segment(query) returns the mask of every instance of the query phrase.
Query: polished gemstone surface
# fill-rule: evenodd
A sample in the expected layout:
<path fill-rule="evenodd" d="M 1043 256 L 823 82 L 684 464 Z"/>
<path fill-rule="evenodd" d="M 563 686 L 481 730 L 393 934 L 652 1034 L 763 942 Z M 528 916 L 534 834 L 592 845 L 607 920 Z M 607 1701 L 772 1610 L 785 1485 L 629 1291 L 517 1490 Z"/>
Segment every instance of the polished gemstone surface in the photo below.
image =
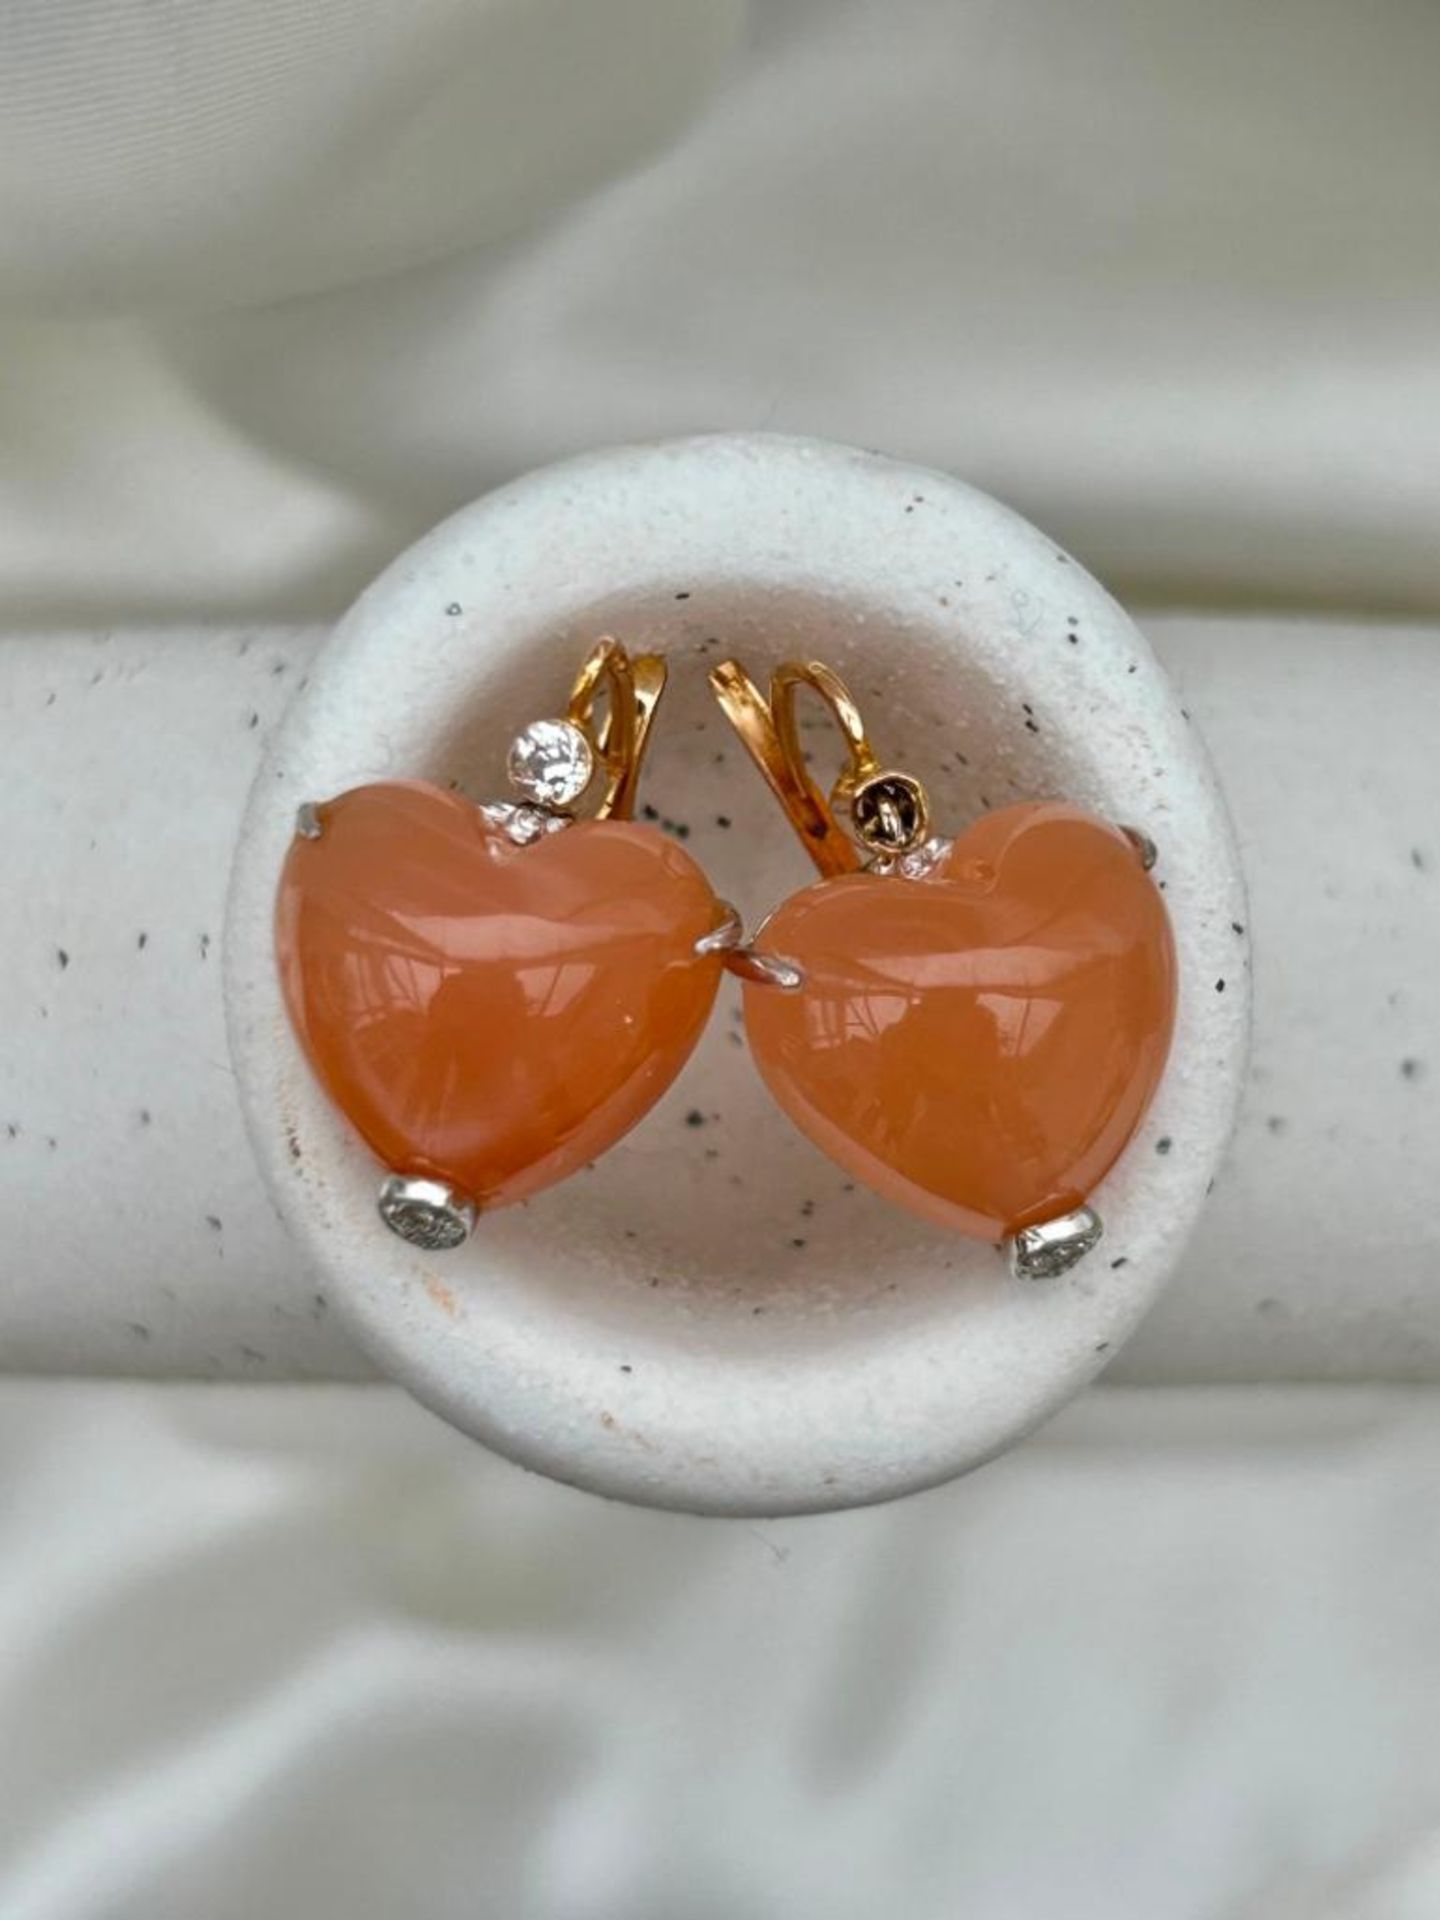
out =
<path fill-rule="evenodd" d="M 701 871 L 681 847 L 645 825 L 584 821 L 520 847 L 467 800 L 423 783 L 389 783 L 358 788 L 318 807 L 319 836 L 294 840 L 286 860 L 277 905 L 277 950 L 289 1013 L 313 1067 L 328 1093 L 388 1168 L 442 1178 L 485 1208 L 516 1201 L 568 1175 L 618 1140 L 668 1087 L 694 1046 L 712 1005 L 722 965 L 719 955 L 696 956 L 693 944 L 724 916 Z"/>
<path fill-rule="evenodd" d="M 747 983 L 744 1016 L 754 1056 L 779 1104 L 816 1143 L 857 1178 L 941 1225 L 991 1239 L 1080 1206 L 1122 1152 L 1154 1093 L 1170 1046 L 1176 998 L 1174 948 L 1163 899 L 1124 834 L 1091 816 L 1057 805 L 1023 805 L 988 815 L 958 841 L 930 878 L 855 873 L 820 882 L 792 897 L 769 920 L 754 944 L 798 962 L 805 984 L 794 994 Z"/>

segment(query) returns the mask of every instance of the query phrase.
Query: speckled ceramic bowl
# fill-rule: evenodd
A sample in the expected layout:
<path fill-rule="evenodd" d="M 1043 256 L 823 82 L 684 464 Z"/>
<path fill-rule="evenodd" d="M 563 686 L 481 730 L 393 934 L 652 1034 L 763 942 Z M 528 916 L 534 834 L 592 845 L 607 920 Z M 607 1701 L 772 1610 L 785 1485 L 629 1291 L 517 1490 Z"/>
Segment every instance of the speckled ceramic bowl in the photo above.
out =
<path fill-rule="evenodd" d="M 604 452 L 533 474 L 460 512 L 396 561 L 343 619 L 259 774 L 236 860 L 226 952 L 232 1046 L 259 1159 L 285 1219 L 378 1364 L 445 1417 L 502 1453 L 560 1479 L 634 1501 L 726 1514 L 790 1512 L 876 1501 L 944 1480 L 1004 1449 L 1084 1385 L 1124 1340 L 1173 1269 L 1230 1131 L 1246 1054 L 1249 981 L 1235 927 L 1246 920 L 1236 849 L 1204 750 L 1130 619 L 1066 553 L 998 503 L 950 478 L 835 445 L 766 436 L 721 436 Z M 376 1164 L 312 1082 L 281 1008 L 270 930 L 275 886 L 298 803 L 381 777 L 456 779 L 477 799 L 503 793 L 505 743 L 524 721 L 556 710 L 583 651 L 603 631 L 670 656 L 672 673 L 641 798 L 754 924 L 811 871 L 707 691 L 705 668 L 732 651 L 758 672 L 795 653 L 825 657 L 851 681 L 884 754 L 923 778 L 944 829 L 1020 797 L 1065 797 L 1153 835 L 1177 939 L 1182 993 L 1170 1068 L 1140 1133 L 1094 1199 L 1108 1228 L 1103 1246 L 1056 1283 L 1016 1284 L 992 1248 L 945 1236 L 846 1182 L 774 1109 L 746 1052 L 735 989 L 725 985 L 708 1034 L 676 1086 L 636 1131 L 591 1169 L 523 1206 L 487 1216 L 463 1250 L 428 1257 L 388 1234 L 375 1214 Z M 816 758 L 830 749 L 817 712 Z"/>

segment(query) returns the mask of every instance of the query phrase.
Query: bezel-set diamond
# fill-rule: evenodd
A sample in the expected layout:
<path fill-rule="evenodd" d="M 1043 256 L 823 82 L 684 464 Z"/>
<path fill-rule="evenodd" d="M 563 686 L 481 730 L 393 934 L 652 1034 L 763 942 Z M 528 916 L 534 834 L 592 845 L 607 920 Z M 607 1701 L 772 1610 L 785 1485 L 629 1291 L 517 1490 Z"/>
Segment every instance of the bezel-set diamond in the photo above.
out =
<path fill-rule="evenodd" d="M 1052 1220 L 1021 1229 L 1007 1240 L 1006 1249 L 1012 1274 L 1018 1279 L 1040 1281 L 1059 1279 L 1096 1247 L 1104 1235 L 1103 1223 L 1097 1212 L 1089 1206 L 1082 1206 Z"/>
<path fill-rule="evenodd" d="M 441 1180 L 395 1174 L 384 1180 L 376 1202 L 381 1219 L 390 1230 L 407 1243 L 428 1252 L 451 1251 L 466 1242 L 474 1228 L 478 1210 L 470 1200 Z"/>

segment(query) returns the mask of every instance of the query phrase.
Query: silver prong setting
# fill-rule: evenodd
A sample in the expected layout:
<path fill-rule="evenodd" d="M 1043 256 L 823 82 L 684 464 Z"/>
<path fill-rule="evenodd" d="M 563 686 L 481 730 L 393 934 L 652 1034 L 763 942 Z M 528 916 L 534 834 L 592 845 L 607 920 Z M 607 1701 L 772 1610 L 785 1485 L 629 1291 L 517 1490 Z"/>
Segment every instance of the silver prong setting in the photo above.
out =
<path fill-rule="evenodd" d="M 929 878 L 945 863 L 953 849 L 953 842 L 942 836 L 932 836 L 921 845 L 899 855 L 884 853 L 876 855 L 866 863 L 866 870 L 882 876 L 918 880 Z"/>
<path fill-rule="evenodd" d="M 724 909 L 724 917 L 718 926 L 696 939 L 693 949 L 696 955 L 702 956 L 717 953 L 727 953 L 739 947 L 744 941 L 743 923 L 738 910 L 729 901 L 719 901 L 719 905 Z"/>
<path fill-rule="evenodd" d="M 725 963 L 728 970 L 744 981 L 789 992 L 799 991 L 804 986 L 804 974 L 797 962 L 781 955 L 758 951 L 749 946 L 739 946 L 727 954 Z"/>
<path fill-rule="evenodd" d="M 402 1240 L 426 1252 L 450 1251 L 462 1245 L 473 1231 L 477 1217 L 477 1206 L 466 1196 L 439 1179 L 393 1173 L 382 1182 L 377 1201 L 378 1212 L 385 1225 Z"/>
<path fill-rule="evenodd" d="M 478 810 L 488 825 L 501 831 L 516 846 L 529 846 L 548 835 L 561 831 L 574 823 L 570 814 L 528 804 L 500 801 L 482 804 Z"/>
<path fill-rule="evenodd" d="M 1051 1220 L 1027 1227 L 1006 1239 L 1005 1248 L 1012 1277 L 1027 1281 L 1046 1281 L 1062 1277 L 1097 1246 L 1103 1237 L 1103 1223 L 1097 1212 L 1089 1206 L 1083 1206 Z"/>
<path fill-rule="evenodd" d="M 322 826 L 317 803 L 306 801 L 297 806 L 294 829 L 296 836 L 309 840 L 316 840 L 322 836 Z"/>
<path fill-rule="evenodd" d="M 1158 860 L 1158 848 L 1152 837 L 1137 827 L 1127 825 L 1121 827 L 1121 831 L 1135 849 L 1140 860 L 1142 867 L 1147 873 L 1153 870 Z"/>

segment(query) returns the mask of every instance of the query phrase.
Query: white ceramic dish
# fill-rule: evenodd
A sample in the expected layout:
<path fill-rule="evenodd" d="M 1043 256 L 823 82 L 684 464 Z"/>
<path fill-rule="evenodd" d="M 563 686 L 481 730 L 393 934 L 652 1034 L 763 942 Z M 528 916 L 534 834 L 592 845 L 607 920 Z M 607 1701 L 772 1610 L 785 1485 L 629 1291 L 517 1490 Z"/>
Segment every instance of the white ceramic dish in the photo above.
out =
<path fill-rule="evenodd" d="M 1126 1338 L 1175 1265 L 1229 1134 L 1245 1068 L 1249 995 L 1243 887 L 1231 831 L 1202 746 L 1129 618 L 1075 562 L 1007 509 L 955 480 L 843 447 L 767 436 L 722 436 L 604 452 L 536 473 L 460 512 L 395 562 L 346 616 L 294 704 L 259 775 L 237 853 L 227 935 L 227 996 L 233 1054 L 260 1163 L 284 1218 L 377 1363 L 445 1417 L 507 1455 L 558 1478 L 626 1499 L 702 1511 L 775 1514 L 885 1499 L 950 1477 L 1001 1451 L 1079 1389 Z M 1107 1240 L 1063 1281 L 1017 1285 L 992 1249 L 937 1233 L 849 1183 L 774 1110 L 744 1049 L 734 988 L 725 987 L 707 1038 L 667 1099 L 596 1167 L 519 1208 L 491 1214 L 459 1253 L 424 1256 L 387 1233 L 374 1212 L 378 1166 L 312 1082 L 281 1008 L 271 945 L 274 889 L 298 803 L 385 776 L 457 779 L 477 799 L 502 794 L 505 744 L 524 721 L 558 710 L 583 650 L 603 631 L 670 654 L 673 672 L 641 798 L 672 824 L 751 925 L 810 874 L 800 850 L 712 701 L 704 669 L 731 651 L 757 671 L 796 653 L 828 658 L 853 684 L 878 747 L 926 781 L 942 829 L 1018 797 L 1067 797 L 1154 836 L 1181 961 L 1181 1003 L 1171 1065 L 1142 1131 L 1097 1195 Z"/>

